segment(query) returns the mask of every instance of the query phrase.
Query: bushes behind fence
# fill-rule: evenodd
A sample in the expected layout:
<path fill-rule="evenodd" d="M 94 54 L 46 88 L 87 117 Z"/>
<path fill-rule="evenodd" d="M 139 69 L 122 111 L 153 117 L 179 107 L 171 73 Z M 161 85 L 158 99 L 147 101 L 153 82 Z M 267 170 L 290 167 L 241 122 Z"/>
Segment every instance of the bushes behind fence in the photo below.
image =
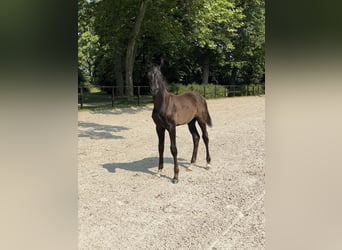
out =
<path fill-rule="evenodd" d="M 259 84 L 239 85 L 231 86 L 233 85 L 219 85 L 209 84 L 205 86 L 194 83 L 186 85 L 178 84 L 169 84 L 168 88 L 171 93 L 180 94 L 191 91 L 195 91 L 198 92 L 207 98 L 217 98 L 230 96 L 255 95 L 259 95 L 264 94 L 264 89 L 263 85 Z"/>

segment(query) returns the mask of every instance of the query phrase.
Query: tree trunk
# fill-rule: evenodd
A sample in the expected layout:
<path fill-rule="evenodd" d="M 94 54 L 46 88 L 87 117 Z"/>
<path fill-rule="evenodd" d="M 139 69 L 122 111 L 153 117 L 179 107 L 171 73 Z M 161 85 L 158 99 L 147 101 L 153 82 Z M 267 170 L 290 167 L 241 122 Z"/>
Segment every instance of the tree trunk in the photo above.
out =
<path fill-rule="evenodd" d="M 144 17 L 146 10 L 147 5 L 150 0 L 142 0 L 139 12 L 135 22 L 132 30 L 130 36 L 128 43 L 126 52 L 125 65 L 126 72 L 125 74 L 126 94 L 130 100 L 133 96 L 133 70 L 135 58 L 134 57 L 134 52 L 136 44 L 136 42 Z"/>
<path fill-rule="evenodd" d="M 238 71 L 238 68 L 236 67 L 235 66 L 232 70 L 230 81 L 231 86 L 232 85 L 235 85 L 236 83 L 236 79 Z"/>
<path fill-rule="evenodd" d="M 114 65 L 115 78 L 116 82 L 116 88 L 115 90 L 118 96 L 123 96 L 124 92 L 124 81 L 122 69 L 122 51 L 121 49 L 117 49 L 115 52 Z"/>
<path fill-rule="evenodd" d="M 203 72 L 202 85 L 204 85 L 204 86 L 208 84 L 209 74 L 209 55 L 207 52 L 204 56 L 203 68 Z"/>
<path fill-rule="evenodd" d="M 89 80 L 92 85 L 96 84 L 95 83 L 94 71 L 91 62 L 88 60 L 87 62 L 89 74 Z"/>

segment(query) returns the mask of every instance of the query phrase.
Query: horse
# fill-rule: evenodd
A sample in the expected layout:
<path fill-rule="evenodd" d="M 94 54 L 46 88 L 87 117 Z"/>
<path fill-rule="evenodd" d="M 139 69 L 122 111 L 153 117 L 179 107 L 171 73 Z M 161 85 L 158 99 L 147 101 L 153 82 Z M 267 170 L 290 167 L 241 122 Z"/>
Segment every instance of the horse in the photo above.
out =
<path fill-rule="evenodd" d="M 201 96 L 198 92 L 187 92 L 180 95 L 175 95 L 167 91 L 164 78 L 161 72 L 160 65 L 148 65 L 148 69 L 147 76 L 149 80 L 150 88 L 153 99 L 154 106 L 152 114 L 152 118 L 156 126 L 156 130 L 159 141 L 158 145 L 159 159 L 158 171 L 156 176 L 160 177 L 163 167 L 163 158 L 164 148 L 165 130 L 168 131 L 170 139 L 170 149 L 174 162 L 174 176 L 172 180 L 173 183 L 178 183 L 178 178 L 179 170 L 177 158 L 176 135 L 176 126 L 187 124 L 193 140 L 193 151 L 190 165 L 187 169 L 188 171 L 192 171 L 192 165 L 196 162 L 198 147 L 200 136 L 196 128 L 196 120 L 202 131 L 202 136 L 206 149 L 206 169 L 210 168 L 211 157 L 209 151 L 209 139 L 206 124 L 210 127 L 212 126 L 212 121 L 210 116 L 205 98 Z"/>

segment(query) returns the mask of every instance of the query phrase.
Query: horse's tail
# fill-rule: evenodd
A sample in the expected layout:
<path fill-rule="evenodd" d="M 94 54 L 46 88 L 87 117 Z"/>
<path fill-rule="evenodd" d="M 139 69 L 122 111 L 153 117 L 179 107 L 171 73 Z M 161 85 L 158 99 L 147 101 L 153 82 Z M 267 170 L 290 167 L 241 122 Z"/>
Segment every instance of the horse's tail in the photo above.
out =
<path fill-rule="evenodd" d="M 205 119 L 206 117 L 206 122 L 209 127 L 212 127 L 212 120 L 208 110 L 207 104 L 205 101 L 205 117 L 206 115 Z"/>
<path fill-rule="evenodd" d="M 207 110 L 207 125 L 210 127 L 212 127 L 212 121 L 209 113 Z"/>

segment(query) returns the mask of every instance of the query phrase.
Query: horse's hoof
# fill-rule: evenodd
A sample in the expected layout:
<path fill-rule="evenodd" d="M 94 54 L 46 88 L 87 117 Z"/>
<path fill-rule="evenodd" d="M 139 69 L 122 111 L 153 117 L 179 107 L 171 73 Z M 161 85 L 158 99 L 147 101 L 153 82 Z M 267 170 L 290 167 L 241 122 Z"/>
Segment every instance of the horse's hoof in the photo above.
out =
<path fill-rule="evenodd" d="M 192 169 L 193 165 L 191 162 L 188 167 L 187 166 L 186 171 L 190 171 L 188 172 L 193 171 L 193 167 Z"/>
<path fill-rule="evenodd" d="M 175 184 L 179 183 L 178 182 L 178 179 L 172 179 L 172 183 Z"/>

